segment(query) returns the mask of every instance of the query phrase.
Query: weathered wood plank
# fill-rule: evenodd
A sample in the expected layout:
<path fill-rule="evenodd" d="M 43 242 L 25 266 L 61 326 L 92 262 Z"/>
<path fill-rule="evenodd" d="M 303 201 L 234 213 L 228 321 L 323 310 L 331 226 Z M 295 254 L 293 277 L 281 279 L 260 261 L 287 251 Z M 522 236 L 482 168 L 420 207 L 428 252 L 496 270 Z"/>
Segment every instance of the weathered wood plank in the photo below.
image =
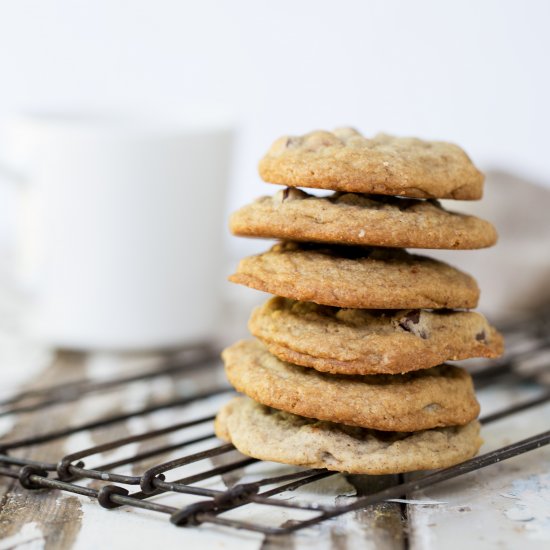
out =
<path fill-rule="evenodd" d="M 484 550 L 488 548 L 519 548 L 526 550 L 548 548 L 550 544 L 550 451 L 548 446 L 543 448 L 472 473 L 465 476 L 410 495 L 412 499 L 441 501 L 438 505 L 411 505 L 408 512 L 410 525 L 410 546 L 412 550 L 419 550 L 443 548 L 447 550 L 461 550 L 466 546 L 471 550 Z M 550 405 L 545 405 L 501 420 L 485 427 L 481 432 L 485 442 L 480 452 L 486 452 L 550 429 Z M 480 392 L 480 400 L 483 408 L 494 410 L 522 397 L 526 398 L 530 392 L 504 390 Z"/>
<path fill-rule="evenodd" d="M 406 531 L 402 504 L 386 503 L 337 518 L 306 532 L 283 537 L 269 537 L 208 527 L 178 530 L 169 524 L 166 517 L 127 509 L 107 512 L 90 500 L 55 492 L 27 492 L 8 480 L 0 477 L 0 549 L 22 546 L 30 541 L 48 549 L 73 547 L 88 550 L 109 539 L 112 548 L 150 545 L 162 538 L 165 545 L 221 545 L 225 548 L 276 549 L 373 548 L 385 550 L 400 550 L 410 545 L 412 549 L 461 548 L 467 543 L 473 549 L 490 546 L 521 544 L 522 548 L 539 548 L 547 544 L 546 513 L 550 483 L 547 467 L 550 449 L 543 449 L 433 489 L 409 495 L 411 499 L 443 501 L 441 505 L 411 505 L 407 507 L 411 531 Z M 22 415 L 7 438 L 20 437 L 51 429 L 66 421 L 77 422 L 97 417 L 102 412 L 114 413 L 139 407 L 160 399 L 213 385 L 212 371 L 206 370 L 187 373 L 176 381 L 168 379 L 136 384 L 124 391 L 94 396 L 48 409 L 37 415 Z M 108 373 L 115 376 L 144 368 L 140 360 L 114 359 L 102 362 L 75 354 L 61 354 L 50 368 L 28 386 L 49 385 L 64 380 Z M 325 481 L 323 486 L 286 493 L 282 498 L 315 499 L 325 503 L 345 503 L 358 496 L 370 493 L 394 482 L 392 477 L 336 476 Z M 25 456 L 54 460 L 87 442 L 93 444 L 121 437 L 140 430 L 158 427 L 149 417 L 133 423 L 123 423 L 63 443 L 55 442 L 25 451 Z M 486 448 L 493 448 L 548 427 L 550 405 L 485 428 Z M 173 440 L 164 436 L 162 440 L 143 442 L 127 452 L 142 451 Z M 241 473 L 232 472 L 219 482 L 229 486 L 239 481 Z M 132 473 L 138 474 L 158 460 L 154 458 L 131 468 Z M 502 405 L 515 397 L 507 394 L 500 396 Z M 292 516 L 292 511 L 281 515 L 281 525 Z M 100 460 L 110 460 L 112 454 L 104 454 Z M 486 393 L 482 391 L 481 397 L 487 406 Z M 224 456 L 213 462 L 222 464 Z M 178 496 L 173 503 L 183 501 Z M 214 378 L 222 376 L 218 370 Z"/>
<path fill-rule="evenodd" d="M 79 532 L 81 521 L 81 509 L 79 499 L 73 496 L 60 499 L 58 491 L 28 491 L 20 487 L 16 481 L 0 478 L 0 540 L 14 541 L 14 545 L 28 541 L 25 532 L 35 541 L 41 541 L 45 550 L 64 550 L 72 547 Z M 77 403 L 67 403 L 49 408 L 41 414 L 21 414 L 12 430 L 4 437 L 6 441 L 48 431 L 65 424 L 68 418 L 72 417 L 77 407 Z M 26 385 L 26 389 L 33 389 L 83 377 L 84 373 L 83 357 L 78 354 L 61 353 L 55 360 L 41 375 Z M 55 460 L 64 454 L 62 441 L 53 441 L 43 445 L 13 451 L 14 456 L 47 460 Z M 23 537 L 17 536 L 23 532 Z"/>

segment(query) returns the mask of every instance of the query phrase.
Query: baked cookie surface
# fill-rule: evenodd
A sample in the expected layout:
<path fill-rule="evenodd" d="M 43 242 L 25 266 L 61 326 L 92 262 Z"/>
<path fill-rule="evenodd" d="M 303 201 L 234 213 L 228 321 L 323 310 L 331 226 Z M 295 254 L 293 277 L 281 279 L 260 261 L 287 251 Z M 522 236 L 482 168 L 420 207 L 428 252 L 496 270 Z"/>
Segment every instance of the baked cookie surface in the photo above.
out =
<path fill-rule="evenodd" d="M 272 354 L 287 362 L 313 368 L 319 371 L 341 374 L 396 374 L 435 366 L 450 360 L 460 360 L 476 357 L 495 358 L 503 353 L 503 339 L 499 332 L 491 326 L 481 314 L 475 312 L 455 311 L 341 309 L 277 297 L 273 297 L 253 311 L 248 325 L 250 332 L 264 343 Z"/>
<path fill-rule="evenodd" d="M 389 474 L 448 467 L 473 457 L 478 451 L 482 441 L 479 435 L 479 423 L 475 420 L 463 426 L 440 428 L 411 433 L 391 433 L 346 426 L 309 419 L 269 408 L 244 397 L 239 397 L 226 404 L 218 414 L 215 423 L 215 430 L 218 437 L 233 444 L 243 454 L 260 459 L 313 468 L 326 468 L 330 470 L 360 474 Z"/>
<path fill-rule="evenodd" d="M 236 273 L 229 277 L 230 281 L 283 297 L 326 305 L 348 308 L 381 309 L 404 309 L 473 308 L 477 306 L 479 291 L 476 281 L 470 276 L 442 262 L 421 256 L 409 254 L 403 250 L 345 246 L 329 246 L 290 242 L 284 242 L 276 245 L 263 254 L 247 257 L 240 261 Z"/>
<path fill-rule="evenodd" d="M 479 413 L 479 405 L 475 397 L 471 377 L 464 369 L 448 365 L 443 365 L 406 374 L 392 375 L 344 376 L 320 373 L 314 369 L 301 367 L 281 361 L 269 353 L 263 344 L 256 340 L 238 342 L 225 350 L 222 355 L 228 380 L 235 389 L 264 405 L 305 417 L 384 431 L 401 431 L 408 432 L 453 425 L 463 425 L 475 419 Z"/>
<path fill-rule="evenodd" d="M 352 128 L 339 128 L 332 132 L 316 131 L 300 136 L 284 136 L 275 141 L 259 165 L 260 176 L 267 182 L 296 187 L 309 187 L 339 191 L 393 195 L 421 198 L 444 198 L 470 200 L 481 198 L 484 177 L 461 148 L 450 143 L 392 136 L 380 134 L 371 139 L 365 137 Z"/>
<path fill-rule="evenodd" d="M 437 201 L 398 198 L 379 195 L 365 195 L 354 193 L 336 193 L 327 197 L 317 197 L 294 188 L 286 188 L 269 197 L 265 196 L 240 209 L 231 216 L 230 225 L 232 233 L 239 236 L 282 239 L 297 241 L 410 248 L 455 249 L 474 249 L 487 247 L 496 243 L 497 232 L 490 223 L 477 217 L 450 212 L 442 208 Z"/>

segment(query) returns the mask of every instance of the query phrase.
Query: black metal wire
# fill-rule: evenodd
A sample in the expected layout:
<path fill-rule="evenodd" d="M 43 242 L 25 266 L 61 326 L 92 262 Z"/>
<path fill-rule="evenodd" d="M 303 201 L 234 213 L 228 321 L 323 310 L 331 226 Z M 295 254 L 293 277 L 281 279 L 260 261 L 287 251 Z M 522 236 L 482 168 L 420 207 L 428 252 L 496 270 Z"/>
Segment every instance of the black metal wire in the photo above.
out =
<path fill-rule="evenodd" d="M 180 350 L 176 357 L 168 359 L 166 363 L 153 370 L 144 371 L 136 374 L 98 381 L 83 379 L 21 392 L 0 401 L 0 417 L 25 412 L 32 412 L 43 408 L 73 401 L 79 399 L 86 394 L 112 389 L 137 381 L 141 381 L 162 376 L 168 376 L 200 368 L 218 358 L 219 353 L 208 346 L 198 345 Z M 35 398 L 36 402 L 27 404 L 20 403 Z"/>
<path fill-rule="evenodd" d="M 60 490 L 96 499 L 106 509 L 126 506 L 158 512 L 169 516 L 172 523 L 183 527 L 209 523 L 273 535 L 284 534 L 312 526 L 342 514 L 407 494 L 497 463 L 541 447 L 550 443 L 550 430 L 471 459 L 455 466 L 396 484 L 345 505 L 329 506 L 311 502 L 275 498 L 283 493 L 297 489 L 338 474 L 330 471 L 289 468 L 289 473 L 266 477 L 249 483 L 238 483 L 223 491 L 198 484 L 206 480 L 243 470 L 259 461 L 238 454 L 231 444 L 218 444 L 210 427 L 213 415 L 185 419 L 162 428 L 147 431 L 94 446 L 60 457 L 57 463 L 16 456 L 23 449 L 40 449 L 40 445 L 81 432 L 100 429 L 134 418 L 143 417 L 160 410 L 182 407 L 232 391 L 225 386 L 152 404 L 126 413 L 114 414 L 81 424 L 62 426 L 52 431 L 0 443 L 0 476 L 15 478 L 28 490 Z M 502 360 L 490 362 L 472 376 L 477 388 L 497 384 L 526 384 L 540 390 L 533 397 L 482 417 L 481 422 L 485 425 L 550 402 L 550 388 L 543 383 L 541 375 L 547 373 L 550 365 L 545 365 L 523 372 L 520 368 L 524 362 L 549 348 L 550 316 L 540 321 L 532 320 L 507 327 L 517 348 Z M 64 384 L 20 393 L 0 402 L 0 416 L 36 412 L 104 390 L 116 391 L 130 384 L 163 376 L 177 377 L 191 369 L 212 367 L 212 350 L 197 347 L 189 357 L 172 358 L 162 367 L 132 375 L 101 381 L 79 380 Z M 314 514 L 307 519 L 286 522 L 284 527 L 275 527 L 252 521 L 236 519 L 227 514 L 243 506 L 271 506 Z M 175 443 L 161 444 L 91 468 L 86 466 L 83 460 L 136 443 L 149 442 L 164 435 L 181 433 L 181 439 Z M 188 447 L 191 452 L 159 463 L 138 474 L 131 475 L 116 471 L 123 467 L 136 466 L 143 460 L 164 456 Z M 205 468 L 174 480 L 165 479 L 183 467 L 210 460 L 215 457 L 223 457 L 223 464 Z M 195 500 L 180 507 L 163 505 L 157 498 L 165 494 L 187 495 Z M 105 483 L 98 488 L 85 486 L 90 479 Z M 208 444 L 206 450 L 191 450 L 195 445 Z M 131 494 L 131 488 L 140 488 Z"/>
<path fill-rule="evenodd" d="M 215 389 L 198 393 L 194 395 L 176 398 L 152 405 L 143 408 L 132 412 L 115 415 L 102 419 L 64 428 L 43 434 L 28 437 L 5 443 L 0 443 L 0 453 L 23 447 L 33 446 L 45 443 L 84 431 L 91 430 L 122 422 L 137 416 L 150 414 L 150 413 L 165 409 L 188 405 L 198 400 L 205 399 L 224 392 L 233 391 L 225 386 Z"/>

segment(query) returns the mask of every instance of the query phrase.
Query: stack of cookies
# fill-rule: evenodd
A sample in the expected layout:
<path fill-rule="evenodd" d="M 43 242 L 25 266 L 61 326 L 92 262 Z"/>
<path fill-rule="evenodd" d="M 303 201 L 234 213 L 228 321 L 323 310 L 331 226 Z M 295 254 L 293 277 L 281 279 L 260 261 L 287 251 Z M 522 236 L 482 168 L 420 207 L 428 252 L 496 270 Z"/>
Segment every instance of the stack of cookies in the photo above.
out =
<path fill-rule="evenodd" d="M 238 397 L 226 405 L 216 417 L 216 434 L 232 443 L 244 454 L 265 460 L 353 473 L 384 474 L 445 467 L 473 457 L 480 447 L 478 405 L 468 371 L 444 362 L 475 357 L 498 357 L 503 351 L 503 338 L 480 314 L 468 310 L 477 306 L 479 291 L 474 278 L 440 261 L 409 253 L 404 248 L 471 249 L 492 246 L 498 238 L 492 224 L 478 218 L 447 211 L 436 200 L 440 198 L 471 200 L 482 197 L 483 176 L 460 148 L 452 144 L 380 135 L 370 139 L 347 127 L 333 132 L 318 131 L 299 137 L 284 137 L 276 141 L 259 166 L 263 180 L 287 186 L 271 196 L 261 198 L 232 215 L 231 230 L 237 235 L 281 240 L 266 253 L 243 259 L 229 280 L 276 295 L 253 312 L 248 326 L 255 339 L 238 342 L 223 352 L 228 381 L 247 397 Z M 333 194 L 322 196 L 309 194 L 298 187 L 332 190 Z"/>

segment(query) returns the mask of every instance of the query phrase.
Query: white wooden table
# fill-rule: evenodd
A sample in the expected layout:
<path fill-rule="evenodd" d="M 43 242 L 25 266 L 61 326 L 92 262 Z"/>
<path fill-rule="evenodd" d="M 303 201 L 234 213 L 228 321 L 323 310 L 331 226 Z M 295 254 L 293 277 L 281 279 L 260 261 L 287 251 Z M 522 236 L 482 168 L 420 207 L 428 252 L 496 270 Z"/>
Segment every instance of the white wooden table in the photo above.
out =
<path fill-rule="evenodd" d="M 127 508 L 106 511 L 89 499 L 56 492 L 27 492 L 11 480 L 0 478 L 0 550 L 17 549 L 147 549 L 160 545 L 164 548 L 272 549 L 277 548 L 314 549 L 334 548 L 403 549 L 408 547 L 418 550 L 444 549 L 519 548 L 523 550 L 550 548 L 550 446 L 409 496 L 407 504 L 390 503 L 342 516 L 310 530 L 286 537 L 278 538 L 205 526 L 198 528 L 179 529 L 169 524 L 166 517 Z M 16 326 L 0 322 L 1 395 L 17 387 L 49 384 L 63 378 L 116 376 L 155 362 L 155 357 L 122 357 L 103 355 L 89 356 L 65 353 L 55 358 L 52 353 L 35 347 L 20 337 Z M 162 383 L 153 389 L 147 381 L 128 387 L 123 403 L 110 401 L 109 395 L 98 395 L 85 403 L 77 401 L 51 411 L 40 419 L 41 428 L 46 428 L 70 416 L 74 422 L 90 419 L 102 408 L 112 411 L 144 403 L 152 391 L 164 393 L 168 389 Z M 548 429 L 550 414 L 549 404 L 494 423 L 483 430 L 484 452 Z M 347 502 L 377 479 L 337 476 L 308 489 L 307 495 L 323 503 Z M 529 388 L 481 391 L 482 415 L 529 396 Z M 17 419 L 0 419 L 0 434 L 10 438 L 32 431 L 27 414 Z M 63 449 L 49 445 L 40 452 L 67 453 L 98 442 L 87 441 L 84 433 L 65 441 Z M 141 427 L 127 421 L 124 425 L 108 429 L 102 437 L 111 438 L 133 433 Z M 0 301 L 0 316 L 4 319 L 13 319 L 9 298 Z M 272 471 L 285 467 L 263 463 L 262 467 Z M 403 511 L 407 517 L 407 526 L 402 517 Z M 290 493 L 284 498 L 297 498 Z"/>

